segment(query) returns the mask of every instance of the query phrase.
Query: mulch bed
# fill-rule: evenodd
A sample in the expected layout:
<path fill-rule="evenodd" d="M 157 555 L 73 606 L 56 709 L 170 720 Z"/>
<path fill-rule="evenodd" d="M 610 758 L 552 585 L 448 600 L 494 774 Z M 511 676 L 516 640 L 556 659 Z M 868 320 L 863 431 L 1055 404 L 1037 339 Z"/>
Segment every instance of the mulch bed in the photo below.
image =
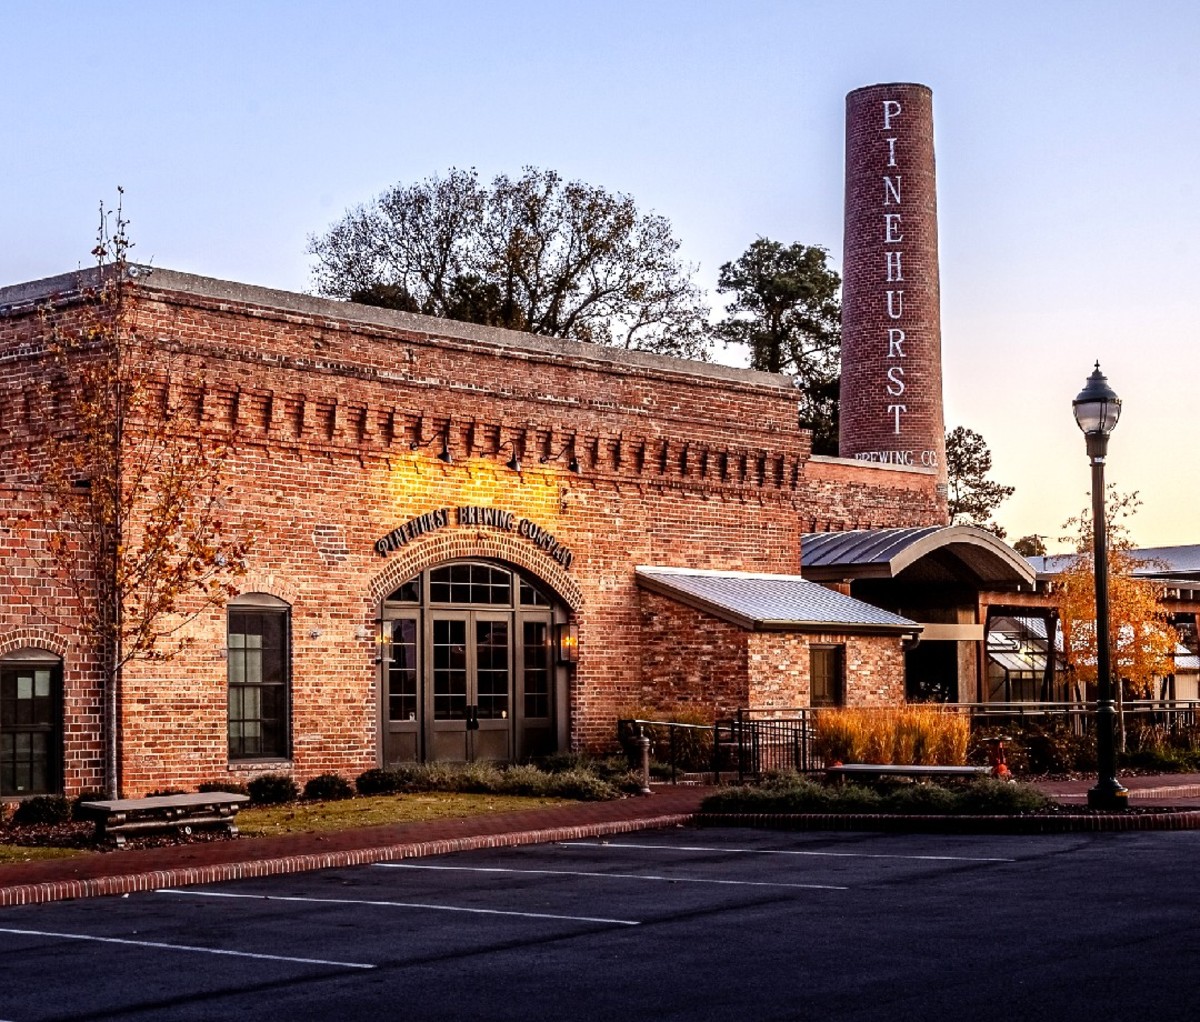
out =
<path fill-rule="evenodd" d="M 27 847 L 56 847 L 95 851 L 114 851 L 116 846 L 111 842 L 99 842 L 96 837 L 96 824 L 91 821 L 74 821 L 51 824 L 15 824 L 10 821 L 0 824 L 0 844 Z M 188 834 L 173 829 L 158 833 L 129 836 L 125 848 L 151 848 L 229 840 L 235 840 L 224 827 L 192 828 L 192 833 Z"/>

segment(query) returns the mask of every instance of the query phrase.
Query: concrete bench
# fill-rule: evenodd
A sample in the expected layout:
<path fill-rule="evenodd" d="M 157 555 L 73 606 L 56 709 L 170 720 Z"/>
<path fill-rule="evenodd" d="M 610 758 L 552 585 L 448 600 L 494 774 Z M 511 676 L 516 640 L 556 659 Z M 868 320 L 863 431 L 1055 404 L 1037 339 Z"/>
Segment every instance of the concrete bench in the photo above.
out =
<path fill-rule="evenodd" d="M 224 826 L 232 837 L 239 833 L 235 823 L 236 813 L 242 804 L 248 801 L 247 795 L 224 792 L 208 792 L 149 797 L 145 798 L 92 801 L 81 803 L 81 809 L 96 819 L 98 840 L 112 839 L 118 847 L 124 847 L 127 834 L 174 829 L 189 834 L 194 826 Z"/>
<path fill-rule="evenodd" d="M 827 767 L 825 771 L 828 777 L 843 780 L 847 777 L 862 777 L 877 778 L 886 776 L 905 777 L 916 779 L 960 778 L 985 777 L 992 775 L 992 768 L 987 766 L 950 766 L 887 764 L 863 764 L 855 763 Z"/>

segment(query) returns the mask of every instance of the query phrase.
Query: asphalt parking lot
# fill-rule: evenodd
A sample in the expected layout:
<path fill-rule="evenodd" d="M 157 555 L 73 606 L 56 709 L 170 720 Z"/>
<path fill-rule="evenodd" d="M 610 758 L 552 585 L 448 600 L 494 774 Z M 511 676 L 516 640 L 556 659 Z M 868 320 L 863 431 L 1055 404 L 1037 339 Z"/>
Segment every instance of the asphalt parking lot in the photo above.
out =
<path fill-rule="evenodd" d="M 484 852 L 0 911 L 0 1019 L 10 1022 L 57 1019 L 454 1019 L 1091 1019 L 1097 1016 L 1192 1020 L 1200 1009 L 1200 887 L 1194 878 L 1200 847 L 1198 832 L 1007 837 L 781 833 L 688 828 L 603 839 Z"/>

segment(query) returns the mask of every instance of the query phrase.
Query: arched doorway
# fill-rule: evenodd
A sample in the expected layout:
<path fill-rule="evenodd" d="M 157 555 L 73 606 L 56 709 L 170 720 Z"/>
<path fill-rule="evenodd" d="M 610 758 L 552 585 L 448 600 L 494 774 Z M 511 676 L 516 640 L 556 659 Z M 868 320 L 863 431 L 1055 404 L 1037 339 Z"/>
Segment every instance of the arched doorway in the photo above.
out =
<path fill-rule="evenodd" d="M 545 755 L 560 748 L 565 733 L 566 681 L 555 654 L 555 625 L 567 620 L 568 613 L 543 583 L 520 570 L 496 561 L 462 560 L 433 566 L 407 580 L 384 599 L 382 607 L 381 748 L 384 767 L 411 761 L 519 761 Z"/>

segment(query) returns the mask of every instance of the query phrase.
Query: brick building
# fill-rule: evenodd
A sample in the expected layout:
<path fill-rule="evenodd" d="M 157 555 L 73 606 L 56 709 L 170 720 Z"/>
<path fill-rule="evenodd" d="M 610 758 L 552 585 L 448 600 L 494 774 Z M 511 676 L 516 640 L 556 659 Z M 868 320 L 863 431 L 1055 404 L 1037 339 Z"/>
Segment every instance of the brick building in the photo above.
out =
<path fill-rule="evenodd" d="M 609 748 L 621 708 L 689 703 L 724 712 L 744 705 L 795 706 L 836 696 L 850 704 L 902 699 L 903 646 L 916 626 L 798 578 L 802 533 L 942 522 L 935 471 L 811 456 L 790 380 L 755 372 L 538 337 L 211 280 L 161 269 L 139 269 L 126 283 L 126 301 L 139 331 L 172 366 L 179 395 L 172 429 L 229 442 L 227 530 L 253 539 L 247 574 L 227 606 L 207 607 L 182 627 L 189 648 L 171 660 L 130 662 L 106 694 L 97 645 L 74 624 L 79 614 L 45 547 L 57 524 L 40 517 L 35 453 L 47 413 L 29 398 L 29 381 L 46 367 L 40 310 L 50 298 L 69 323 L 88 273 L 0 289 L 0 508 L 0 777 L 5 795 L 102 787 L 110 780 L 128 794 L 283 769 L 304 778 L 414 759 L 524 759 L 556 750 Z M 741 614 L 737 599 L 698 600 L 681 577 L 661 578 L 663 568 L 750 577 L 795 608 L 791 616 Z"/>

